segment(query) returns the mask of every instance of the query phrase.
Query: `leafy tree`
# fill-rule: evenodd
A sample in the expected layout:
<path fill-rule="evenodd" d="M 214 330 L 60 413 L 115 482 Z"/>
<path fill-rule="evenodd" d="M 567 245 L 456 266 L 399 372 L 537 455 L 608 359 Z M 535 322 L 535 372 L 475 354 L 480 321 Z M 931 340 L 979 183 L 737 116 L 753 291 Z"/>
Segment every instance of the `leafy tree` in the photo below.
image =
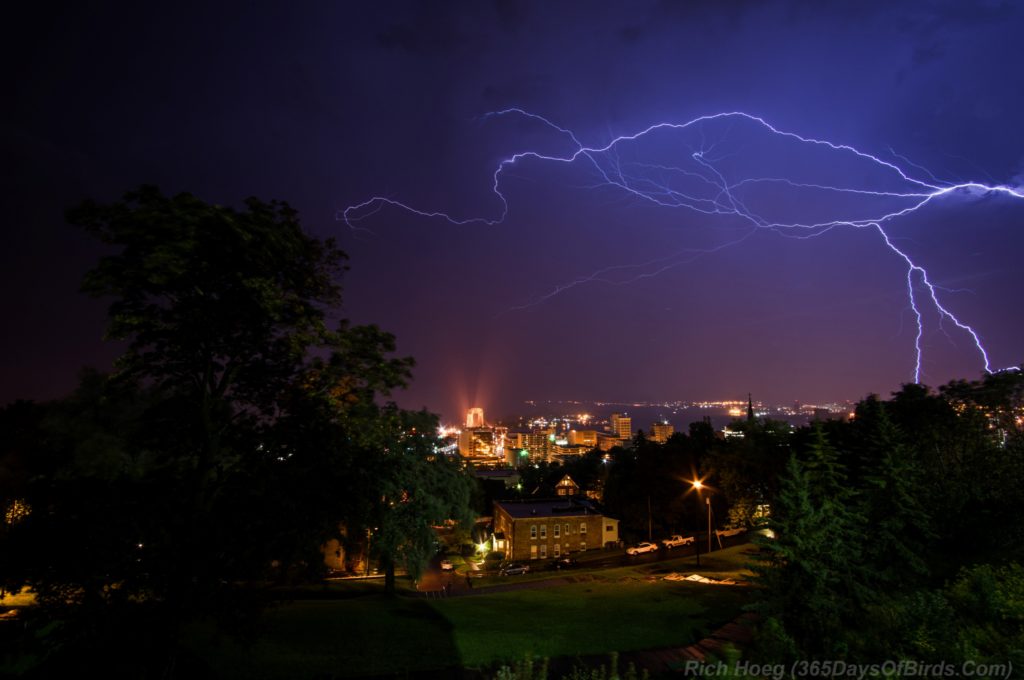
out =
<path fill-rule="evenodd" d="M 1015 667 L 1024 661 L 1024 569 L 1016 563 L 1000 566 L 982 564 L 962 569 L 953 581 L 940 589 L 921 590 L 895 594 L 888 606 L 878 611 L 872 620 L 874 635 L 884 642 L 882 655 L 919 659 L 926 663 L 945 663 L 960 666 L 968 661 L 979 665 L 1012 663 Z"/>
<path fill-rule="evenodd" d="M 955 647 L 963 659 L 983 664 L 1009 662 L 1018 667 L 1024 662 L 1024 569 L 1018 564 L 999 566 L 983 564 L 962 571 L 957 579 L 947 590 L 947 597 L 962 622 Z"/>
<path fill-rule="evenodd" d="M 386 527 L 388 539 L 376 547 L 382 558 L 416 571 L 424 559 L 430 524 L 460 515 L 466 501 L 464 479 L 432 451 L 433 426 L 426 415 L 405 413 L 382 400 L 409 380 L 412 360 L 392 357 L 395 338 L 373 326 L 352 326 L 336 319 L 344 254 L 332 243 L 306 235 L 288 204 L 249 199 L 241 209 L 208 204 L 186 193 L 170 197 L 145 186 L 110 206 L 88 202 L 69 212 L 68 217 L 111 248 L 85 279 L 84 290 L 110 301 L 108 336 L 127 345 L 112 377 L 87 375 L 75 395 L 61 402 L 14 409 L 30 412 L 29 433 L 0 442 L 0 461 L 17 474 L 0 481 L 0 492 L 26 499 L 32 511 L 25 520 L 0 532 L 1 581 L 8 589 L 30 584 L 45 605 L 82 619 L 77 630 L 101 629 L 100 619 L 122 622 L 104 630 L 124 632 L 133 611 L 159 610 L 152 636 L 171 656 L 148 654 L 147 667 L 182 667 L 172 650 L 182 625 L 203 615 L 242 616 L 259 599 L 248 596 L 244 585 L 321 569 L 320 546 L 342 528 Z M 14 411 L 5 411 L 0 423 L 4 435 L 15 433 Z M 64 650 L 103 649 L 83 639 L 71 647 L 65 635 Z"/>
<path fill-rule="evenodd" d="M 936 393 L 923 386 L 905 385 L 885 406 L 886 412 L 902 434 L 904 446 L 921 471 L 920 488 L 916 495 L 938 531 L 935 543 L 938 553 L 933 562 L 933 570 L 938 576 L 953 577 L 965 563 L 965 556 L 996 558 L 1013 554 L 1018 560 L 1024 557 L 1024 525 L 1018 508 L 1024 500 L 1024 457 L 1012 455 L 1021 434 L 1013 429 L 1001 429 L 998 423 L 1007 421 L 1003 414 L 1014 414 L 1019 408 L 1011 398 L 1001 403 L 994 399 L 993 394 L 1013 395 L 1007 384 L 1024 381 L 1021 372 L 1014 371 L 999 379 L 1000 390 L 992 391 L 985 381 L 974 383 L 955 382 Z"/>
<path fill-rule="evenodd" d="M 385 568 L 385 585 L 388 592 L 395 591 L 395 566 L 401 564 L 413 578 L 419 578 L 425 563 L 436 551 L 436 535 L 432 527 L 450 519 L 469 524 L 469 504 L 472 481 L 462 473 L 455 462 L 435 453 L 437 418 L 424 412 L 410 414 L 391 407 L 382 412 L 383 430 L 388 440 L 375 473 L 379 479 L 368 490 L 374 494 L 380 493 L 380 502 L 374 502 L 376 498 L 365 498 L 365 506 L 371 509 L 368 529 L 372 532 L 371 545 Z"/>
<path fill-rule="evenodd" d="M 341 302 L 337 280 L 344 257 L 331 240 L 321 242 L 303 233 L 295 212 L 286 203 L 248 199 L 243 210 L 207 204 L 188 194 L 166 197 L 153 187 L 143 187 L 118 203 L 103 206 L 88 202 L 69 212 L 69 219 L 116 249 L 87 275 L 83 288 L 94 295 L 112 298 L 108 334 L 129 344 L 117 367 L 119 380 L 141 380 L 157 389 L 162 399 L 159 407 L 174 430 L 161 449 L 181 474 L 175 479 L 179 517 L 172 535 L 181 555 L 168 579 L 166 596 L 187 607 L 200 605 L 224 578 L 250 577 L 261 551 L 251 537 L 210 518 L 250 517 L 249 525 L 275 526 L 245 489 L 254 479 L 294 457 L 330 456 L 331 443 L 320 440 L 321 451 L 304 450 L 297 414 L 337 419 L 353 437 L 373 422 L 375 397 L 405 383 L 412 360 L 385 358 L 394 348 L 393 337 L 372 327 L 351 328 L 343 322 L 331 331 L 327 314 Z"/>
<path fill-rule="evenodd" d="M 608 467 L 604 459 L 604 453 L 597 448 L 581 456 L 574 457 L 563 464 L 563 471 L 580 485 L 581 489 L 592 490 L 603 490 L 608 474 Z"/>
<path fill-rule="evenodd" d="M 710 441 L 702 458 L 701 469 L 723 493 L 730 508 L 730 514 L 738 524 L 752 524 L 751 517 L 756 506 L 767 503 L 775 493 L 778 478 L 791 451 L 791 428 L 788 423 L 767 419 L 760 421 L 734 421 L 729 428 L 744 434 L 741 438 L 734 437 L 722 442 Z"/>
<path fill-rule="evenodd" d="M 652 533 L 656 536 L 667 535 L 697 523 L 694 514 L 694 503 L 686 496 L 697 467 L 682 438 L 677 438 L 664 445 L 637 437 L 632 449 L 613 448 L 609 453 L 611 464 L 605 466 L 607 477 L 604 489 L 604 503 L 609 514 L 621 520 L 620 531 L 628 540 L 640 539 L 647 540 L 649 521 Z"/>

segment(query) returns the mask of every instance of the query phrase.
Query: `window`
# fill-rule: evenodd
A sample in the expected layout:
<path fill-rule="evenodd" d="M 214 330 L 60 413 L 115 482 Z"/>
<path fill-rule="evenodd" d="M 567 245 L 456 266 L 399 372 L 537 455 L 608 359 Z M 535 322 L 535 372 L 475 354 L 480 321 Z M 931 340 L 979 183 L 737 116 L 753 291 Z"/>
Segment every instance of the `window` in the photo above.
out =
<path fill-rule="evenodd" d="M 535 525 L 531 525 L 530 530 L 530 538 L 532 539 L 536 539 L 537 537 L 537 526 Z"/>
<path fill-rule="evenodd" d="M 580 524 L 580 529 L 579 534 L 583 535 L 587 533 L 587 526 L 585 522 Z"/>
<path fill-rule="evenodd" d="M 557 539 L 561 537 L 560 536 L 561 525 L 557 524 L 556 523 L 553 527 L 553 537 Z"/>
<path fill-rule="evenodd" d="M 553 556 L 556 558 L 560 557 L 560 545 L 559 543 L 555 543 L 553 547 Z"/>
<path fill-rule="evenodd" d="M 605 531 L 610 533 L 611 532 L 613 531 L 613 525 L 606 525 Z"/>
<path fill-rule="evenodd" d="M 547 525 L 541 525 L 540 528 L 540 538 L 542 539 L 546 539 L 547 537 Z"/>
<path fill-rule="evenodd" d="M 567 522 L 564 526 L 564 533 L 567 537 L 568 536 L 570 532 L 570 526 Z"/>
<path fill-rule="evenodd" d="M 538 549 L 536 544 L 530 546 L 530 559 L 533 560 L 537 559 L 537 553 Z"/>
<path fill-rule="evenodd" d="M 580 544 L 580 550 L 582 551 L 586 551 L 587 547 L 587 545 L 585 541 L 582 541 Z"/>
<path fill-rule="evenodd" d="M 541 544 L 540 547 L 540 557 L 541 559 L 545 559 L 547 555 L 547 548 L 546 544 Z"/>

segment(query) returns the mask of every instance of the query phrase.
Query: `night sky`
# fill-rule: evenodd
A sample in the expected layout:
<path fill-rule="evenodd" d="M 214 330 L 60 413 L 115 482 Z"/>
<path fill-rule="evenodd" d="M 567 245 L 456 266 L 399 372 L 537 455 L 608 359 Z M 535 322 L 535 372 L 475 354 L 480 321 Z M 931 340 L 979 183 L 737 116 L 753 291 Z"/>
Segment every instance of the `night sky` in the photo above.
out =
<path fill-rule="evenodd" d="M 547 2 L 183 3 L 23 8 L 5 17 L 2 44 L 6 91 L 0 112 L 3 194 L 0 402 L 66 395 L 84 364 L 107 369 L 118 348 L 102 341 L 105 305 L 78 293 L 79 281 L 101 250 L 63 220 L 64 209 L 87 197 L 109 202 L 142 182 L 232 205 L 249 196 L 286 199 L 299 210 L 305 227 L 319 237 L 335 236 L 352 259 L 345 281 L 345 316 L 395 332 L 400 352 L 417 358 L 415 382 L 398 400 L 404 407 L 427 407 L 454 421 L 471 402 L 496 415 L 514 413 L 524 399 L 647 400 L 754 397 L 781 402 L 855 399 L 872 392 L 886 395 L 914 377 L 916 324 L 906 291 L 907 266 L 872 228 L 838 227 L 826 232 L 753 228 L 742 216 L 660 206 L 608 183 L 593 164 L 522 159 L 502 171 L 500 188 L 509 205 L 503 221 L 460 225 L 375 203 L 353 230 L 338 215 L 376 195 L 453 218 L 500 219 L 503 204 L 491 187 L 501 159 L 526 150 L 563 157 L 575 151 L 569 136 L 526 116 L 484 114 L 516 106 L 572 131 L 583 146 L 598 147 L 656 124 L 733 111 L 759 116 L 780 130 L 855 147 L 936 186 L 967 182 L 1024 189 L 1024 10 L 1018 2 L 941 2 Z M 860 190 L 856 194 L 776 182 L 746 183 L 730 198 L 767 224 L 865 218 L 908 204 L 876 193 L 914 189 L 888 168 L 847 153 L 776 137 L 747 119 L 722 118 L 682 130 L 658 131 L 601 156 L 603 173 L 638 181 L 648 190 L 697 191 L 707 207 L 712 183 L 668 168 L 694 168 L 693 152 L 701 151 L 728 185 L 754 177 Z M 995 369 L 1024 361 L 1021 252 L 1024 245 L 1024 199 L 978 189 L 953 192 L 884 225 L 892 243 L 925 268 L 945 307 L 977 332 Z M 984 364 L 970 336 L 930 306 L 917 282 L 923 324 L 921 380 L 932 385 L 980 375 Z"/>

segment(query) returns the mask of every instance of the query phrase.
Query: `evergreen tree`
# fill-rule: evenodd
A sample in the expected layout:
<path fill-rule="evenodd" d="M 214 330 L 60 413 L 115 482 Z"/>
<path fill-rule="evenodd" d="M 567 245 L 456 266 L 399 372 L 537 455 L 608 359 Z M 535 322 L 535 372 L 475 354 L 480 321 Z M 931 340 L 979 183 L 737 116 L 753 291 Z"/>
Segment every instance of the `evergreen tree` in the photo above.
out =
<path fill-rule="evenodd" d="M 781 622 L 787 634 L 803 653 L 824 658 L 844 658 L 849 649 L 848 631 L 854 629 L 869 597 L 865 574 L 858 558 L 864 542 L 863 516 L 857 508 L 858 498 L 846 483 L 845 470 L 836 451 L 828 443 L 820 428 L 815 429 L 805 464 L 792 456 L 781 478 L 769 525 L 775 537 L 761 542 L 768 559 L 758 567 L 759 578 L 767 587 L 766 599 L 759 605 L 762 613 Z"/>
<path fill-rule="evenodd" d="M 868 532 L 863 554 L 865 563 L 870 566 L 870 574 L 880 588 L 903 587 L 920 582 L 928 573 L 928 553 L 930 541 L 934 536 L 929 517 L 919 498 L 921 477 L 919 468 L 911 457 L 911 453 L 902 443 L 902 437 L 881 403 L 870 398 L 859 406 L 857 412 L 867 459 L 864 463 L 862 506 Z"/>

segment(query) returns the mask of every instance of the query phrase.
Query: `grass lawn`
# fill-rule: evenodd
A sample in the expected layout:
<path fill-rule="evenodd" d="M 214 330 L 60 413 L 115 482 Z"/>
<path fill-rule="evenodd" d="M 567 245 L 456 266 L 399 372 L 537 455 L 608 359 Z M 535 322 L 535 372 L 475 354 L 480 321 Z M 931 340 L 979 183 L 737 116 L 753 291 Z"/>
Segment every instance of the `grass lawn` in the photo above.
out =
<path fill-rule="evenodd" d="M 273 596 L 283 600 L 296 599 L 323 599 L 359 597 L 369 595 L 380 595 L 384 593 L 384 577 L 363 579 L 341 579 L 329 580 L 322 584 L 310 584 L 291 587 L 275 587 L 267 592 Z M 409 579 L 399 575 L 396 579 L 396 590 L 402 594 L 411 594 L 415 592 L 413 585 Z"/>
<path fill-rule="evenodd" d="M 567 656 L 690 644 L 735 616 L 750 594 L 747 589 L 661 580 L 658 576 L 671 571 L 694 572 L 693 557 L 673 561 L 603 570 L 575 570 L 566 574 L 581 581 L 563 586 L 432 600 L 407 597 L 388 598 L 377 593 L 334 600 L 298 601 L 278 607 L 266 615 L 263 637 L 250 648 L 231 644 L 195 650 L 214 661 L 217 676 L 256 678 L 377 675 L 445 669 L 455 666 L 478 667 L 500 661 L 519 659 L 528 653 L 536 657 Z M 746 545 L 702 557 L 701 574 L 718 577 L 742 576 Z M 503 582 L 523 582 L 511 577 Z"/>
<path fill-rule="evenodd" d="M 376 594 L 353 599 L 294 602 L 266 613 L 261 639 L 249 646 L 228 642 L 215 646 L 208 643 L 203 631 L 197 631 L 194 651 L 211 662 L 215 677 L 260 679 L 271 678 L 337 677 L 393 674 L 408 670 L 431 670 L 460 665 L 460 656 L 455 644 L 451 624 L 425 600 L 404 597 L 392 598 Z"/>
<path fill-rule="evenodd" d="M 624 576 L 619 579 L 608 578 L 546 589 L 517 591 L 436 601 L 432 604 L 453 626 L 455 640 L 463 666 L 476 667 L 497 661 L 518 659 L 529 653 L 533 658 L 632 650 L 686 644 L 698 640 L 715 627 L 735 617 L 746 594 L 738 589 L 687 583 L 652 582 Z"/>
<path fill-rule="evenodd" d="M 713 552 L 709 554 L 701 553 L 701 566 L 697 568 L 695 557 L 691 556 L 646 565 L 638 568 L 646 573 L 654 575 L 662 575 L 673 571 L 686 574 L 695 573 L 717 579 L 731 578 L 735 580 L 747 580 L 752 576 L 748 566 L 756 561 L 754 555 L 757 549 L 748 543 Z"/>

